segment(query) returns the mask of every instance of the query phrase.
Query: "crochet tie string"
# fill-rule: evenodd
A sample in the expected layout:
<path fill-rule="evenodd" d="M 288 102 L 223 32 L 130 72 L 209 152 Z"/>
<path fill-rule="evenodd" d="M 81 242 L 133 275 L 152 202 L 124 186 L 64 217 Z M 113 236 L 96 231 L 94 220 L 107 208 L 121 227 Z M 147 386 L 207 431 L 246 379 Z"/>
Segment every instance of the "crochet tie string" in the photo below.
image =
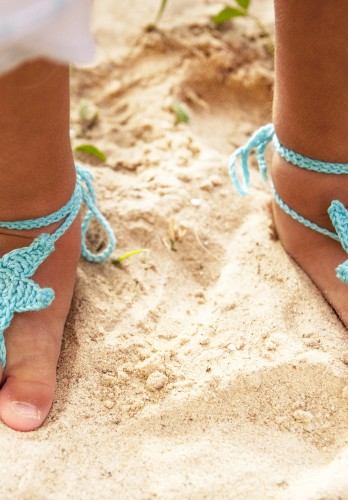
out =
<path fill-rule="evenodd" d="M 255 132 L 247 143 L 247 144 L 239 148 L 230 156 L 229 163 L 229 170 L 230 176 L 235 187 L 239 194 L 243 196 L 249 193 L 250 187 L 250 179 L 248 159 L 251 152 L 255 149 L 260 172 L 264 180 L 267 180 L 267 167 L 264 153 L 268 144 L 272 141 L 274 149 L 288 162 L 296 166 L 317 172 L 336 174 L 348 174 L 348 164 L 326 162 L 306 157 L 298 153 L 287 148 L 280 143 L 276 135 L 272 123 L 262 127 Z M 328 212 L 335 231 L 333 232 L 320 226 L 300 215 L 282 200 L 272 185 L 274 198 L 279 207 L 294 219 L 307 227 L 333 239 L 340 242 L 346 253 L 348 253 L 348 212 L 344 205 L 338 200 L 334 200 L 329 207 Z M 336 275 L 343 282 L 348 284 L 348 260 L 336 268 Z M 237 166 L 239 158 L 241 159 L 242 175 L 242 184 L 237 176 Z"/>
<path fill-rule="evenodd" d="M 9 326 L 15 313 L 30 311 L 37 311 L 48 307 L 54 299 L 54 291 L 50 288 L 42 288 L 31 279 L 37 269 L 55 249 L 55 243 L 67 230 L 76 218 L 80 210 L 83 200 L 87 206 L 87 212 L 82 223 L 82 255 L 91 262 L 101 262 L 107 259 L 115 248 L 116 240 L 109 224 L 97 208 L 95 193 L 92 184 L 92 176 L 88 171 L 80 166 L 76 165 L 77 180 L 75 189 L 71 198 L 63 207 L 53 214 L 39 218 L 22 221 L 6 222 L 0 221 L 0 227 L 23 230 L 44 227 L 56 222 L 63 220 L 59 228 L 51 234 L 44 233 L 34 239 L 33 243 L 27 247 L 16 249 L 4 255 L 0 260 L 0 362 L 4 369 L 6 362 L 6 350 L 4 338 L 4 332 Z M 86 246 L 86 236 L 89 223 L 94 216 L 104 229 L 108 237 L 108 243 L 105 249 L 98 253 L 92 253 Z"/>
<path fill-rule="evenodd" d="M 116 239 L 108 222 L 98 209 L 96 205 L 96 197 L 92 183 L 92 176 L 88 171 L 77 166 L 77 172 L 82 186 L 84 184 L 82 191 L 82 197 L 87 207 L 87 211 L 82 223 L 81 229 L 82 237 L 82 245 L 81 252 L 83 257 L 90 262 L 99 263 L 105 261 L 111 254 L 114 250 L 116 245 Z M 105 248 L 98 253 L 93 253 L 87 248 L 86 239 L 89 225 L 93 217 L 97 220 L 103 229 L 107 236 L 108 242 Z"/>

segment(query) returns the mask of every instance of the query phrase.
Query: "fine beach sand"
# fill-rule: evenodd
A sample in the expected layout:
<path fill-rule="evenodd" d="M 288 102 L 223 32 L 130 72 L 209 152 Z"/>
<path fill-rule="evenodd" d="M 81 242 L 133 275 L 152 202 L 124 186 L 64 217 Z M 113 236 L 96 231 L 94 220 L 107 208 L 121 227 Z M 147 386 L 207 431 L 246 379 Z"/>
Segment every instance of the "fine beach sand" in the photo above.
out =
<path fill-rule="evenodd" d="M 226 165 L 229 154 L 246 140 L 253 130 L 271 119 L 273 64 L 264 38 L 253 20 L 238 19 L 217 31 L 209 20 L 223 5 L 211 0 L 170 0 L 158 32 L 144 29 L 154 19 L 160 0 L 124 2 L 96 0 L 94 21 L 99 50 L 97 66 L 72 71 L 72 126 L 75 144 L 90 142 L 107 154 L 107 164 L 81 154 L 78 158 L 93 170 L 101 208 L 118 235 L 117 256 L 142 247 L 150 251 L 130 258 L 118 267 L 109 263 L 94 265 L 81 261 L 71 313 L 68 320 L 58 372 L 58 388 L 53 408 L 42 429 L 25 435 L 0 426 L 2 452 L 0 497 L 33 500 L 72 498 L 162 499 L 263 499 L 348 500 L 348 334 L 324 299 L 306 276 L 284 252 L 272 227 L 269 205 L 271 191 L 253 168 L 251 196 L 240 199 L 231 186 Z M 254 0 L 253 10 L 273 33 L 272 0 Z M 171 104 L 175 101 L 185 102 L 191 120 L 177 125 Z M 91 232 L 91 241 L 98 245 L 104 237 L 94 225 Z M 94 107 L 98 110 L 98 119 L 93 121 Z M 175 239 L 173 252 L 169 240 Z"/>

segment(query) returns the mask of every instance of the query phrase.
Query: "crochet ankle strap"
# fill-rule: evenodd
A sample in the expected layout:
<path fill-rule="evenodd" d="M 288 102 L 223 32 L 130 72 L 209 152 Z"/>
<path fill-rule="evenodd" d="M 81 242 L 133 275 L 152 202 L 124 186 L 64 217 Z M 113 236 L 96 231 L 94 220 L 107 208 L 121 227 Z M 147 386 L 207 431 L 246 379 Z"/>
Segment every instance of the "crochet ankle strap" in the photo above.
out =
<path fill-rule="evenodd" d="M 76 165 L 76 184 L 74 192 L 71 198 L 62 208 L 50 215 L 34 219 L 9 222 L 0 222 L 0 227 L 11 229 L 18 229 L 25 230 L 44 227 L 59 221 L 63 221 L 59 228 L 51 234 L 44 233 L 37 237 L 30 246 L 16 249 L 4 255 L 0 260 L 0 362 L 4 368 L 6 361 L 6 351 L 4 339 L 4 332 L 10 324 L 15 312 L 35 311 L 48 307 L 54 299 L 54 291 L 50 288 L 42 288 L 31 279 L 37 269 L 54 250 L 56 241 L 66 232 L 76 218 L 83 202 L 86 204 L 87 210 L 82 223 L 82 254 L 89 262 L 101 262 L 107 259 L 114 250 L 116 243 L 116 239 L 108 222 L 97 208 L 95 193 L 92 184 L 92 175 L 83 167 Z M 89 223 L 94 216 L 103 228 L 108 238 L 108 242 L 104 250 L 98 253 L 93 253 L 87 248 L 86 239 Z"/>
<path fill-rule="evenodd" d="M 320 160 L 309 158 L 289 149 L 280 143 L 275 133 L 273 124 L 269 124 L 262 127 L 256 131 L 245 145 L 239 148 L 230 156 L 229 163 L 229 174 L 236 189 L 241 196 L 247 195 L 250 190 L 249 156 L 254 149 L 256 153 L 259 169 L 263 179 L 267 181 L 267 166 L 265 158 L 265 151 L 268 144 L 272 142 L 274 149 L 288 162 L 296 166 L 317 172 L 335 174 L 348 174 L 348 164 L 342 163 L 325 162 Z M 284 211 L 294 219 L 307 227 L 333 239 L 340 242 L 345 251 L 348 253 L 348 212 L 343 204 L 337 200 L 333 201 L 328 209 L 328 213 L 336 232 L 333 232 L 319 226 L 313 222 L 300 215 L 282 200 L 272 185 L 272 191 L 276 202 L 280 207 Z M 348 284 L 348 260 L 336 268 L 336 275 L 343 282 Z M 239 158 L 241 162 L 241 171 L 242 183 L 240 180 L 237 171 L 237 165 Z"/>

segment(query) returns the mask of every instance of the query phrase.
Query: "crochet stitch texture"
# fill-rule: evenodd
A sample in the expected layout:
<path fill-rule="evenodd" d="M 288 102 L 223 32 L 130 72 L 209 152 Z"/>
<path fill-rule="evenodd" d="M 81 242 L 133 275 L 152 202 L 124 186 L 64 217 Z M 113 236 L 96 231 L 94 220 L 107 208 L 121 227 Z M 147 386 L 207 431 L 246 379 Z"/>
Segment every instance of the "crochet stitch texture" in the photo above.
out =
<path fill-rule="evenodd" d="M 87 210 L 81 226 L 82 238 L 82 248 L 81 252 L 84 258 L 91 262 L 101 262 L 108 258 L 115 248 L 116 240 L 109 224 L 97 208 L 95 193 L 92 184 L 92 175 L 83 167 L 76 165 L 76 171 L 77 177 L 75 190 L 70 200 L 59 210 L 50 215 L 34 219 L 10 222 L 0 222 L 0 227 L 23 230 L 44 227 L 56 222 L 63 220 L 61 226 L 51 234 L 44 233 L 37 237 L 30 246 L 14 250 L 4 255 L 0 260 L 0 362 L 5 368 L 6 360 L 6 349 L 4 337 L 4 332 L 11 322 L 15 312 L 36 311 L 48 307 L 54 299 L 54 291 L 50 288 L 42 288 L 31 279 L 37 269 L 55 249 L 55 242 L 64 234 L 74 221 L 80 210 L 83 201 L 87 205 Z M 86 236 L 89 224 L 94 216 L 103 228 L 108 238 L 108 244 L 104 250 L 96 254 L 92 253 L 86 246 Z"/>
<path fill-rule="evenodd" d="M 256 148 L 256 155 L 260 172 L 264 180 L 267 180 L 267 166 L 264 154 L 268 144 L 272 142 L 274 149 L 288 162 L 296 166 L 317 172 L 335 174 L 348 174 L 348 164 L 328 162 L 306 157 L 298 153 L 287 148 L 280 143 L 275 133 L 273 124 L 267 124 L 256 131 L 245 145 L 239 148 L 230 156 L 229 163 L 229 170 L 230 176 L 235 187 L 239 194 L 243 196 L 249 193 L 250 189 L 249 157 L 252 151 Z M 328 209 L 328 213 L 335 230 L 335 232 L 330 231 L 320 226 L 300 215 L 282 200 L 272 185 L 273 195 L 277 204 L 289 215 L 294 219 L 307 227 L 333 239 L 341 243 L 344 250 L 348 253 L 348 212 L 344 205 L 338 200 L 333 201 Z M 348 284 L 348 260 L 336 268 L 336 276 L 343 282 Z M 238 162 L 239 158 L 241 162 L 242 178 L 242 183 L 240 180 L 237 172 Z"/>

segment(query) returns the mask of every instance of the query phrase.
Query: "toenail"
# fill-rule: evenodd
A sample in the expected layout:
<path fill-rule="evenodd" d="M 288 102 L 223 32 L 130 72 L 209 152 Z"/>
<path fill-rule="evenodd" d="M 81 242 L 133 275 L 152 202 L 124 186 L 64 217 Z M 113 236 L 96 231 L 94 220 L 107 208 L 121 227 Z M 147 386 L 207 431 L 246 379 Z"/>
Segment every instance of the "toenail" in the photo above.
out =
<path fill-rule="evenodd" d="M 40 418 L 40 412 L 37 407 L 33 405 L 28 403 L 18 402 L 13 402 L 12 405 L 15 412 L 20 415 L 27 418 L 30 418 L 39 420 Z"/>

